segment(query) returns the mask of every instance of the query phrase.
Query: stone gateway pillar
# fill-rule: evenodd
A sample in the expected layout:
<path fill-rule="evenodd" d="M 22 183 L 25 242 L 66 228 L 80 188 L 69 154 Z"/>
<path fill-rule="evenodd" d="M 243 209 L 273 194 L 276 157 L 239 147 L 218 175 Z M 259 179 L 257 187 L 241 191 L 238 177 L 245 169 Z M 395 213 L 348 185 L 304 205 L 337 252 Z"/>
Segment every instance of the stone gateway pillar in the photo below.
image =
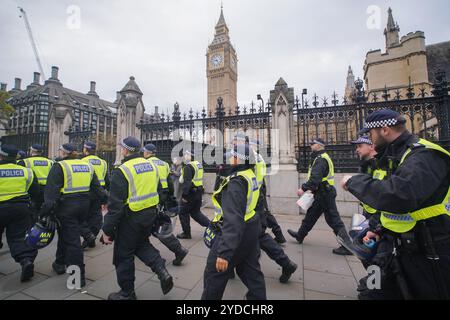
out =
<path fill-rule="evenodd" d="M 271 136 L 272 158 L 271 167 L 267 181 L 270 208 L 273 213 L 294 214 L 298 214 L 299 210 L 296 204 L 298 185 L 298 174 L 296 166 L 297 162 L 295 158 L 293 133 L 294 129 L 293 107 L 295 102 L 294 93 L 294 88 L 289 88 L 286 82 L 281 77 L 270 94 L 270 104 L 272 107 L 272 126 Z"/>
<path fill-rule="evenodd" d="M 143 120 L 145 108 L 142 99 L 143 94 L 135 81 L 135 78 L 132 76 L 126 85 L 119 93 L 120 95 L 117 104 L 117 143 L 121 142 L 125 137 L 132 136 L 140 140 L 141 138 L 141 130 L 136 125 L 142 120 Z M 122 159 L 120 148 L 117 148 L 116 155 L 116 164 L 120 163 Z"/>
<path fill-rule="evenodd" d="M 49 158 L 54 158 L 60 155 L 58 151 L 61 145 L 69 142 L 69 136 L 63 134 L 68 131 L 72 124 L 74 120 L 73 110 L 74 106 L 72 102 L 68 96 L 63 92 L 61 99 L 54 103 L 50 111 L 49 118 L 49 141 L 48 152 Z"/>

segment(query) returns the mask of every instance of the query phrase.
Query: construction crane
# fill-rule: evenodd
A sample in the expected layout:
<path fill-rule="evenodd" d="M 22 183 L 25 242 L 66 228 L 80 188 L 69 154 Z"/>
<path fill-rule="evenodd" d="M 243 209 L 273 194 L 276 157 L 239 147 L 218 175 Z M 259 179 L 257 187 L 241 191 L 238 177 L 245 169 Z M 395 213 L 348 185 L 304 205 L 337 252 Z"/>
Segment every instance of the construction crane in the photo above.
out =
<path fill-rule="evenodd" d="M 41 73 L 41 77 L 46 80 L 45 75 L 39 56 L 36 44 L 33 36 L 31 27 L 26 13 L 24 9 L 20 7 L 17 8 L 20 10 L 21 14 L 19 17 L 24 19 L 26 28 L 29 36 L 30 40 L 39 69 Z"/>

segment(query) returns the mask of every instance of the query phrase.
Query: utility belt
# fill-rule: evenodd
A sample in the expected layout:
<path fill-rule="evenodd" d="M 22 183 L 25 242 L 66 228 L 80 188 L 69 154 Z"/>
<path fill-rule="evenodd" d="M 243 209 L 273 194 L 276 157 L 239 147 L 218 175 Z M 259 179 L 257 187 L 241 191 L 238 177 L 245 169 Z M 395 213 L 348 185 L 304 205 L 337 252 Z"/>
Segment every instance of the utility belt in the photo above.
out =
<path fill-rule="evenodd" d="M 402 253 L 408 254 L 417 253 L 427 254 L 425 247 L 425 242 L 423 234 L 416 231 L 405 232 L 407 233 L 398 234 L 390 232 L 386 232 L 383 236 L 385 238 L 389 241 L 392 241 L 397 249 Z M 446 247 L 450 245 L 450 235 L 443 236 L 439 236 L 431 237 L 432 245 L 436 248 Z"/>

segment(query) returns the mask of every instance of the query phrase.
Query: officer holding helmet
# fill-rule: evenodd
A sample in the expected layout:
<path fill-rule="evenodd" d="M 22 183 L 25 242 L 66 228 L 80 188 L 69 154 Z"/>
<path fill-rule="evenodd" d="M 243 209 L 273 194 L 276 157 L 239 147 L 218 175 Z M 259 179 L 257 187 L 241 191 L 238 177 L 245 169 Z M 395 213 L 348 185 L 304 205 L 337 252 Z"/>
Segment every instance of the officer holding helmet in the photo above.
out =
<path fill-rule="evenodd" d="M 392 110 L 378 110 L 368 116 L 362 133 L 368 133 L 378 153 L 379 167 L 386 168 L 385 177 L 381 179 L 365 174 L 344 177 L 340 184 L 362 202 L 381 212 L 380 221 L 383 228 L 376 233 L 369 231 L 366 237 L 376 240 L 385 247 L 390 247 L 390 254 L 380 265 L 383 269 L 381 286 L 382 294 L 374 295 L 369 289 L 359 299 L 449 299 L 450 293 L 450 153 L 442 147 L 423 139 L 419 139 L 408 132 L 406 128 L 406 120 L 398 113 Z"/>
<path fill-rule="evenodd" d="M 92 166 L 77 157 L 76 148 L 73 144 L 68 143 L 62 145 L 59 149 L 61 160 L 54 165 L 50 170 L 44 194 L 44 202 L 40 216 L 43 217 L 55 217 L 59 220 L 60 224 L 58 231 L 58 241 L 55 261 L 52 265 L 53 270 L 59 275 L 64 274 L 67 266 L 77 265 L 80 269 L 81 275 L 81 286 L 85 286 L 85 274 L 83 253 L 80 239 L 81 225 L 86 219 L 88 215 L 90 202 L 90 191 L 98 197 L 102 203 L 106 202 L 107 196 L 101 188 L 99 182 Z"/>
<path fill-rule="evenodd" d="M 32 214 L 29 208 L 30 196 L 35 197 L 39 192 L 38 183 L 31 169 L 17 165 L 16 161 L 18 150 L 15 146 L 2 144 L 0 147 L 0 230 L 6 229 L 6 238 L 10 249 L 11 255 L 16 262 L 21 264 L 22 269 L 21 278 L 22 282 L 28 281 L 34 276 L 34 261 L 37 255 L 37 250 L 28 246 L 25 241 L 25 236 L 31 224 L 31 218 Z"/>
<path fill-rule="evenodd" d="M 135 271 L 134 260 L 136 256 L 154 272 L 158 275 L 163 293 L 167 294 L 173 287 L 173 280 L 165 266 L 165 261 L 151 244 L 149 238 L 158 215 L 159 196 L 158 191 L 160 187 L 159 177 L 155 166 L 139 154 L 141 147 L 140 141 L 132 136 L 122 140 L 120 145 L 124 158 L 121 165 L 112 172 L 110 195 L 108 202 L 108 211 L 104 219 L 102 242 L 106 244 L 114 244 L 114 250 L 113 263 L 116 268 L 117 279 L 121 290 L 108 296 L 108 300 L 137 300 L 134 289 Z"/>
<path fill-rule="evenodd" d="M 157 169 L 162 189 L 160 192 L 160 207 L 164 212 L 171 208 L 177 207 L 176 201 L 174 198 L 173 180 L 169 178 L 170 171 L 169 164 L 156 157 L 156 146 L 152 144 L 146 144 L 143 149 L 143 154 L 144 158 L 149 160 Z M 188 253 L 188 250 L 182 246 L 179 240 L 172 234 L 165 237 L 159 237 L 158 239 L 171 251 L 175 254 L 175 258 L 172 263 L 176 266 L 180 266 L 183 260 Z"/>
<path fill-rule="evenodd" d="M 214 193 L 212 198 L 216 213 L 215 222 L 222 221 L 221 234 L 217 235 L 209 253 L 204 273 L 204 289 L 201 300 L 218 300 L 222 299 L 226 285 L 234 268 L 244 284 L 249 290 L 245 297 L 249 300 L 266 300 L 266 291 L 264 277 L 259 264 L 260 253 L 259 240 L 261 229 L 259 218 L 255 211 L 259 195 L 259 189 L 254 170 L 254 156 L 248 145 L 235 146 L 229 154 L 231 163 L 230 176 L 223 181 L 218 189 Z"/>

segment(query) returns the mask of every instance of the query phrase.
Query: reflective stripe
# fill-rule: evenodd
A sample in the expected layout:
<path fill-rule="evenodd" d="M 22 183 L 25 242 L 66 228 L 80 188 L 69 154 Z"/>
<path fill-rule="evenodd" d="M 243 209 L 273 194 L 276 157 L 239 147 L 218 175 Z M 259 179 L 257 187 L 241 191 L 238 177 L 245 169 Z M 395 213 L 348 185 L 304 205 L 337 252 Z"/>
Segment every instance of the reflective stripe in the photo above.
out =
<path fill-rule="evenodd" d="M 158 193 L 152 193 L 145 195 L 141 196 L 131 197 L 129 201 L 131 203 L 137 202 L 139 201 L 148 199 L 154 197 L 158 196 Z"/>
<path fill-rule="evenodd" d="M 383 211 L 383 215 L 387 218 L 391 220 L 398 221 L 412 222 L 415 220 L 408 214 L 396 214 L 384 213 Z"/>
<path fill-rule="evenodd" d="M 129 168 L 125 166 L 121 166 L 121 168 L 126 174 L 127 175 L 130 186 L 131 196 L 130 198 L 137 198 L 137 194 L 136 189 L 134 182 L 133 176 Z"/>
<path fill-rule="evenodd" d="M 26 182 L 26 188 L 25 192 L 27 192 L 30 187 L 31 187 L 33 176 L 32 170 L 28 168 L 25 169 L 28 171 L 28 176 Z"/>

